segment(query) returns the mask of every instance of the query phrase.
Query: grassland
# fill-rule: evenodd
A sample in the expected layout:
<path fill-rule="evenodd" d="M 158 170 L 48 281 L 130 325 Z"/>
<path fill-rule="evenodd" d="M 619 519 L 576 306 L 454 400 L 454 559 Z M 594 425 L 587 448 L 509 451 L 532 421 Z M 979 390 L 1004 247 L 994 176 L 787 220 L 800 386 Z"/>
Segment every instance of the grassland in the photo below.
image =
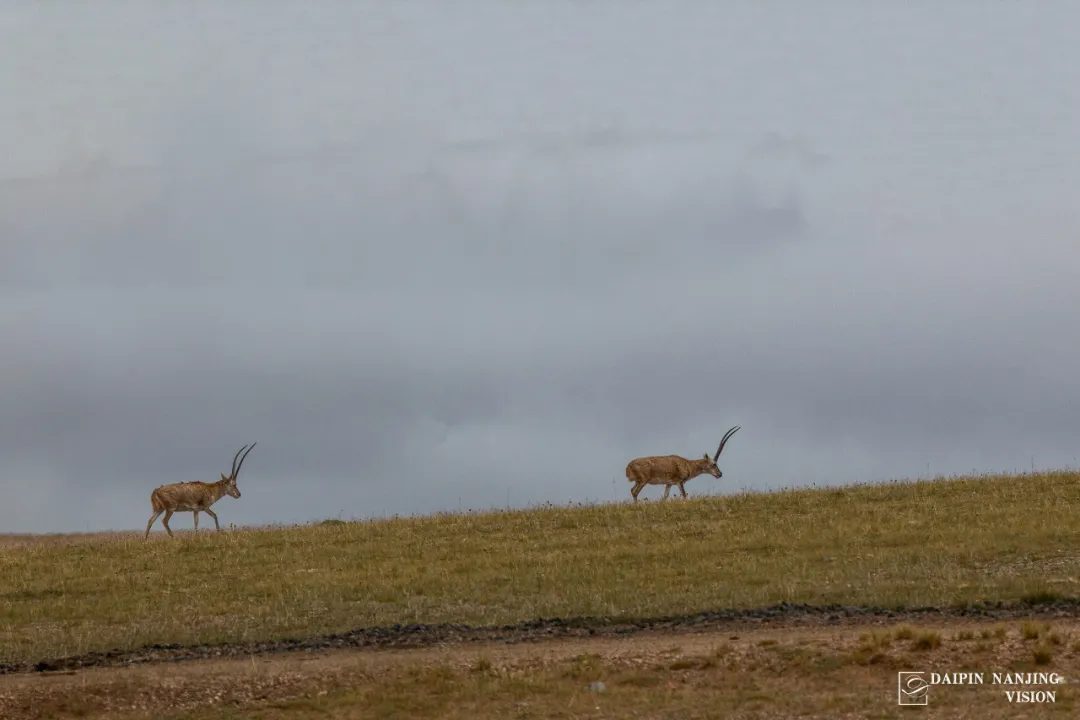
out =
<path fill-rule="evenodd" d="M 362 626 L 420 622 L 506 623 L 538 617 L 590 615 L 632 617 L 758 606 L 780 602 L 864 604 L 884 606 L 950 604 L 988 599 L 1012 600 L 1035 595 L 1080 596 L 1079 474 L 1068 471 L 1015 476 L 973 477 L 837 489 L 804 490 L 651 503 L 549 508 L 223 532 L 178 533 L 172 541 L 159 532 L 146 541 L 136 534 L 0 542 L 0 661 L 28 661 L 98 650 L 133 648 L 154 643 L 193 643 L 273 639 L 342 631 Z"/>

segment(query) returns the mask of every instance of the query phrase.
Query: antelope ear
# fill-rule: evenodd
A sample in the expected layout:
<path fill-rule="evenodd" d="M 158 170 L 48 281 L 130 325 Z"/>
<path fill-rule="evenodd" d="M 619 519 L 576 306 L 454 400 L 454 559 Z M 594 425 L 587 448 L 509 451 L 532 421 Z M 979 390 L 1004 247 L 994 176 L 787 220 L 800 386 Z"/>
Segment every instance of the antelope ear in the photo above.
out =
<path fill-rule="evenodd" d="M 226 481 L 229 479 L 226 475 L 222 473 L 221 476 L 222 481 Z"/>
<path fill-rule="evenodd" d="M 709 460 L 709 456 L 708 453 L 706 453 L 703 455 L 704 459 Z"/>

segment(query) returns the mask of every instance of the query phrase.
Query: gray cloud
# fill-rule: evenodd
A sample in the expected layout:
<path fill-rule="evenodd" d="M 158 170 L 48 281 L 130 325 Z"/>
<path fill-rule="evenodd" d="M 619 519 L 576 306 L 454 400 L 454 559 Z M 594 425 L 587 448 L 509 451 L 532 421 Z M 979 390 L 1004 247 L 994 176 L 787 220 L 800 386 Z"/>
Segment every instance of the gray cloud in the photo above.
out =
<path fill-rule="evenodd" d="M 119 8 L 116 16 L 24 8 L 20 34 L 0 29 L 14 71 L 0 72 L 0 93 L 18 101 L 0 110 L 0 130 L 12 151 L 0 183 L 0 332 L 0 477 L 7 477 L 0 532 L 139 527 L 149 515 L 149 491 L 162 482 L 216 478 L 242 443 L 258 440 L 239 483 L 245 495 L 220 513 L 224 522 L 263 523 L 551 501 L 627 498 L 624 464 L 635 455 L 710 452 L 727 426 L 742 425 L 725 454 L 723 481 L 692 481 L 693 492 L 884 479 L 926 473 L 1014 469 L 1075 463 L 1080 352 L 1070 313 L 1080 300 L 1075 187 L 1080 186 L 1080 97 L 1068 21 L 1024 6 L 937 10 L 930 25 L 918 8 L 735 9 L 594 3 L 524 8 L 479 5 L 465 17 L 435 4 L 329 6 L 318 15 L 283 2 L 198 11 Z M 40 37 L 62 37 L 64 56 Z"/>

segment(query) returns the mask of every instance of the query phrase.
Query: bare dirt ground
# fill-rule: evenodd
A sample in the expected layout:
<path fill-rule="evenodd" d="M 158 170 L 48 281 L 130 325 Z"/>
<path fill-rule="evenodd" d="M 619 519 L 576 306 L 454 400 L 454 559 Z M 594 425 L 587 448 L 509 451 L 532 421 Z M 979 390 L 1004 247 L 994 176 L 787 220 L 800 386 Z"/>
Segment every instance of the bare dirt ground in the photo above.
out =
<path fill-rule="evenodd" d="M 863 718 L 910 717 L 913 710 L 930 717 L 1031 718 L 1075 716 L 1080 674 L 1080 619 L 1073 613 L 1044 606 L 1021 614 L 1019 607 L 968 618 L 952 610 L 904 614 L 816 613 L 793 618 L 745 618 L 709 624 L 658 625 L 629 632 L 439 642 L 421 647 L 311 648 L 289 652 L 171 661 L 160 656 L 149 662 L 53 672 L 10 672 L 0 678 L 0 717 L 15 720 L 45 718 L 424 718 L 784 718 L 788 717 Z M 986 685 L 930 687 L 927 707 L 907 708 L 898 706 L 897 671 L 985 672 Z M 1069 682 L 1027 685 L 992 685 L 992 672 L 1055 672 Z M 1011 703 L 1005 691 L 1051 691 L 1053 702 Z"/>

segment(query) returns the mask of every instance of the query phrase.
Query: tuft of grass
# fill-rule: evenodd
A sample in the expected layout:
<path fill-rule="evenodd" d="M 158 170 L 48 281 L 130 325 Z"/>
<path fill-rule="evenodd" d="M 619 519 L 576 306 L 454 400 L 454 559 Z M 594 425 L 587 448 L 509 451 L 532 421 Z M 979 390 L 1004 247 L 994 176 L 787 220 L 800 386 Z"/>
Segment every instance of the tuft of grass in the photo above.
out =
<path fill-rule="evenodd" d="M 859 637 L 860 649 L 872 651 L 887 649 L 891 644 L 893 640 L 893 633 L 886 631 L 876 631 L 862 632 Z"/>
<path fill-rule="evenodd" d="M 938 648 L 941 644 L 941 635 L 936 631 L 928 630 L 920 633 L 915 639 L 913 643 L 914 648 L 920 650 L 930 650 Z"/>
<path fill-rule="evenodd" d="M 1029 604 L 1034 605 L 1052 604 L 1061 600 L 1066 599 L 1066 597 L 1055 591 L 1045 590 L 1041 590 L 1023 596 L 1021 600 Z"/>
<path fill-rule="evenodd" d="M 489 674 L 493 673 L 493 664 L 490 658 L 486 656 L 480 656 L 474 660 L 470 667 L 473 673 L 482 674 Z"/>
<path fill-rule="evenodd" d="M 898 640 L 912 640 L 915 636 L 915 629 L 908 625 L 901 625 L 895 629 L 893 635 Z"/>
<path fill-rule="evenodd" d="M 570 660 L 563 670 L 563 675 L 568 678 L 579 680 L 592 681 L 599 680 L 602 673 L 603 663 L 602 657 L 596 653 L 583 653 Z"/>
<path fill-rule="evenodd" d="M 865 646 L 860 646 L 850 656 L 851 661 L 858 665 L 874 665 L 884 663 L 887 659 L 886 653 L 876 649 Z"/>
<path fill-rule="evenodd" d="M 1051 663 L 1053 659 L 1053 650 L 1049 645 L 1041 644 L 1034 648 L 1032 652 L 1033 660 L 1036 665 L 1047 665 Z"/>
<path fill-rule="evenodd" d="M 179 532 L 172 541 L 158 530 L 147 543 L 138 533 L 0 539 L 0 662 L 25 661 L 91 651 L 134 648 L 149 644 L 265 640 L 345 631 L 359 626 L 445 622 L 493 625 L 540 617 L 597 616 L 629 618 L 770 605 L 779 602 L 886 606 L 952 605 L 989 599 L 1042 601 L 1080 595 L 1079 527 L 1073 520 L 1078 472 L 1052 472 L 1014 476 L 984 476 L 851 487 L 746 493 L 717 498 L 466 513 L 228 531 Z"/>
<path fill-rule="evenodd" d="M 1049 632 L 1049 624 L 1044 622 L 1025 621 L 1021 625 L 1020 629 L 1021 637 L 1025 640 L 1035 640 Z"/>

